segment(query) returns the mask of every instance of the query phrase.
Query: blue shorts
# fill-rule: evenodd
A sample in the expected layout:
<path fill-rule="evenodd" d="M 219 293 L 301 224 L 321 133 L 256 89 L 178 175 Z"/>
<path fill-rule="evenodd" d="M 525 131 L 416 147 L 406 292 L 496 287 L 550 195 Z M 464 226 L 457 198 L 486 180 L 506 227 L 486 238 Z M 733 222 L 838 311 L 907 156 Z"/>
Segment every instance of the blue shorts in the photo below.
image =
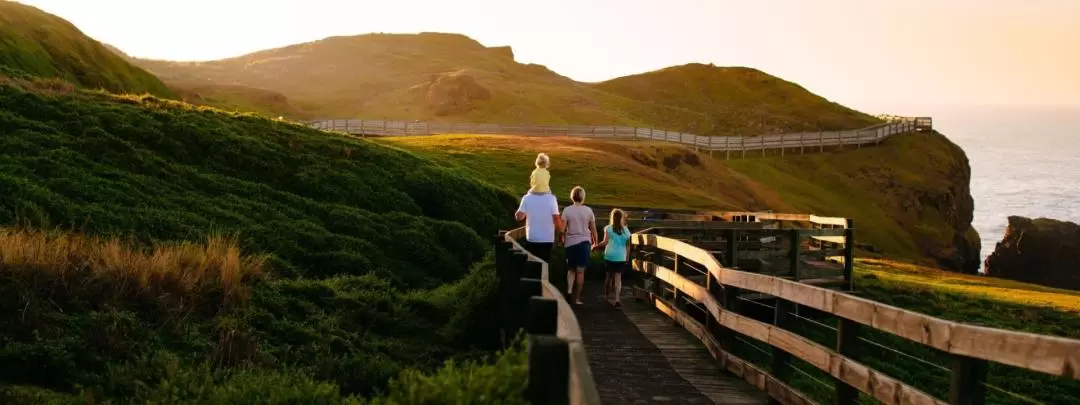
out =
<path fill-rule="evenodd" d="M 568 269 L 587 268 L 591 250 L 591 243 L 587 241 L 565 247 L 565 253 Z"/>

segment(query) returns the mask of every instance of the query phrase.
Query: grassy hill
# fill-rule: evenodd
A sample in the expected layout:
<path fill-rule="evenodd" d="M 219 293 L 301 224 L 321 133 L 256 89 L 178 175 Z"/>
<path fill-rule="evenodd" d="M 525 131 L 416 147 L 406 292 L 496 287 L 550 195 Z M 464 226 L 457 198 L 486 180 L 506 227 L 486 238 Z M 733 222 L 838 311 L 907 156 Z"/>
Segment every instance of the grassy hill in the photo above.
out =
<path fill-rule="evenodd" d="M 707 67 L 703 65 L 686 65 L 597 84 L 576 82 L 539 65 L 517 63 L 509 47 L 488 47 L 459 34 L 424 33 L 416 35 L 382 34 L 336 37 L 210 62 L 178 62 L 139 60 L 133 62 L 164 78 L 172 86 L 238 85 L 281 92 L 301 110 L 319 117 L 355 117 L 519 123 L 618 124 L 647 126 L 705 134 L 756 134 L 779 131 L 854 128 L 877 122 L 874 118 L 831 103 L 799 87 L 752 69 Z M 687 74 L 709 84 L 709 91 L 698 96 L 684 94 Z"/>
<path fill-rule="evenodd" d="M 86 36 L 71 23 L 33 7 L 5 0 L 0 0 L 0 71 L 6 71 L 9 75 L 20 72 L 34 76 L 60 78 L 82 87 L 126 93 L 148 93 L 162 97 L 170 97 L 174 95 L 168 87 L 153 75 L 129 63 L 102 44 Z"/>
<path fill-rule="evenodd" d="M 249 112 L 258 114 L 268 117 L 287 117 L 298 120 L 311 118 L 311 115 L 298 109 L 287 97 L 280 93 L 267 90 L 235 85 L 217 85 L 213 84 L 193 85 L 179 86 L 174 88 L 179 99 L 185 102 L 193 104 L 211 106 L 231 111 Z"/>
<path fill-rule="evenodd" d="M 725 160 L 722 155 L 712 157 L 673 144 L 557 138 L 529 138 L 486 136 L 444 136 L 382 139 L 378 141 L 413 151 L 514 194 L 526 192 L 535 154 L 542 151 L 552 156 L 551 185 L 563 198 L 573 185 L 582 185 L 588 190 L 589 200 L 596 204 L 646 207 L 733 210 L 771 210 L 855 218 L 859 246 L 865 254 L 912 260 L 954 270 L 974 272 L 979 262 L 978 234 L 971 227 L 973 205 L 969 190 L 970 169 L 963 151 L 939 133 L 895 136 L 876 147 L 839 149 L 821 154 L 770 156 Z"/>
<path fill-rule="evenodd" d="M 662 69 L 657 71 L 623 77 L 599 83 L 596 88 L 636 100 L 674 106 L 709 115 L 716 120 L 711 126 L 715 128 L 737 127 L 752 124 L 749 120 L 757 118 L 761 121 L 757 132 L 748 131 L 749 134 L 802 130 L 809 128 L 849 128 L 854 125 L 868 126 L 877 123 L 876 119 L 818 96 L 793 83 L 788 82 L 755 69 L 740 67 L 718 67 L 701 64 L 689 64 Z M 713 113 L 718 108 L 730 109 L 724 115 Z"/>
<path fill-rule="evenodd" d="M 58 86 L 55 81 L 0 78 L 0 203 L 0 403 L 168 402 L 252 403 L 271 398 L 278 403 L 319 403 L 358 402 L 365 397 L 405 395 L 422 381 L 428 396 L 486 395 L 495 403 L 520 397 L 519 378 L 491 384 L 491 379 L 522 373 L 519 349 L 492 365 L 461 362 L 428 377 L 446 359 L 477 359 L 498 345 L 490 315 L 497 280 L 488 260 L 486 236 L 507 225 L 514 200 L 503 192 L 442 168 L 424 158 L 368 142 L 341 138 L 290 124 L 202 108 L 148 96 L 116 96 Z M 485 376 L 462 382 L 462 373 Z"/>

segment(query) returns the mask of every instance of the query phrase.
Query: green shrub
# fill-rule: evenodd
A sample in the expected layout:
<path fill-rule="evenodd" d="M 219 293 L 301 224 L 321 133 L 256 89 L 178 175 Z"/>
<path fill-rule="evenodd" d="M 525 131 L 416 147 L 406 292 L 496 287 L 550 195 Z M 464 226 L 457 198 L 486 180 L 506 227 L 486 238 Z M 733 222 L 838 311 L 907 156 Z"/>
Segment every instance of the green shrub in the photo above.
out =
<path fill-rule="evenodd" d="M 527 352 L 520 340 L 514 346 L 498 355 L 494 362 L 486 363 L 471 361 L 460 365 L 450 361 L 434 374 L 425 374 L 412 369 L 404 371 L 400 376 L 391 381 L 386 394 L 367 401 L 368 405 L 409 405 L 432 404 L 462 405 L 507 404 L 528 404 L 524 397 L 528 374 L 527 365 Z"/>
<path fill-rule="evenodd" d="M 239 117 L 144 99 L 141 105 L 118 104 L 113 96 L 79 93 L 47 97 L 15 86 L 0 85 L 0 129 L 0 195 L 0 224 L 12 224 L 17 218 L 46 219 L 55 226 L 82 228 L 91 234 L 130 235 L 140 242 L 201 239 L 209 230 L 239 234 L 246 250 L 273 252 L 284 271 L 313 277 L 373 273 L 408 287 L 430 287 L 464 276 L 469 265 L 483 255 L 488 242 L 482 237 L 507 224 L 513 203 L 509 196 L 408 154 L 364 141 L 333 137 L 314 130 L 253 117 Z M 347 157 L 340 153 L 345 147 L 352 150 Z"/>
<path fill-rule="evenodd" d="M 13 229 L 0 264 L 0 398 L 9 403 L 253 403 L 349 403 L 384 390 L 391 379 L 399 375 L 399 388 L 429 381 L 425 375 L 452 360 L 436 378 L 472 384 L 440 395 L 509 395 L 454 372 L 505 375 L 499 386 L 514 387 L 517 378 L 475 361 L 499 346 L 499 335 L 491 313 L 496 306 L 497 283 L 486 237 L 508 222 L 514 201 L 503 193 L 406 153 L 364 141 L 341 138 L 285 123 L 203 109 L 148 97 L 120 97 L 88 91 L 48 92 L 35 87 L 44 82 L 0 82 L 0 227 L 30 222 L 48 228 L 79 229 L 78 233 Z M 219 234 L 239 235 L 227 243 L 193 244 Z"/>

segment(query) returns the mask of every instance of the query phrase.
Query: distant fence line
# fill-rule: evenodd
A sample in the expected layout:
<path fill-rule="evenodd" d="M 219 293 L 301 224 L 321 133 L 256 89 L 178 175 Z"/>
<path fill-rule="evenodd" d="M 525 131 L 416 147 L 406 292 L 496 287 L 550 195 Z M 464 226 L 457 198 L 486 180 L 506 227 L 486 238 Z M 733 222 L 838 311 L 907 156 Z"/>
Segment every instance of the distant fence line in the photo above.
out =
<path fill-rule="evenodd" d="M 755 136 L 707 136 L 657 129 L 621 126 L 497 124 L 475 123 L 454 123 L 349 119 L 318 120 L 306 123 L 313 128 L 362 136 L 382 136 L 389 137 L 452 134 L 513 135 L 522 136 L 560 136 L 605 139 L 625 139 L 663 141 L 681 144 L 707 151 L 732 152 L 762 151 L 776 149 L 799 149 L 801 154 L 806 149 L 823 151 L 825 147 L 875 144 L 895 134 L 932 129 L 932 117 L 889 117 L 885 123 L 854 130 L 792 133 Z"/>

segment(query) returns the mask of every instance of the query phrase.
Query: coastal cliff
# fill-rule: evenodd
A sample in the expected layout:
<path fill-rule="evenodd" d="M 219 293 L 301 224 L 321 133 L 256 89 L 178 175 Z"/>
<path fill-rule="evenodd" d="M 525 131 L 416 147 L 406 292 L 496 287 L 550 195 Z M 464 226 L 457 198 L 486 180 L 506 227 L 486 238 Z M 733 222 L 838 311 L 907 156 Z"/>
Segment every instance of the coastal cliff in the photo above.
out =
<path fill-rule="evenodd" d="M 997 243 L 994 251 L 985 261 L 986 273 L 993 276 L 1058 288 L 1080 290 L 1080 230 L 1080 224 L 1046 218 L 1030 218 L 1019 216 L 1010 216 L 1003 240 Z"/>

